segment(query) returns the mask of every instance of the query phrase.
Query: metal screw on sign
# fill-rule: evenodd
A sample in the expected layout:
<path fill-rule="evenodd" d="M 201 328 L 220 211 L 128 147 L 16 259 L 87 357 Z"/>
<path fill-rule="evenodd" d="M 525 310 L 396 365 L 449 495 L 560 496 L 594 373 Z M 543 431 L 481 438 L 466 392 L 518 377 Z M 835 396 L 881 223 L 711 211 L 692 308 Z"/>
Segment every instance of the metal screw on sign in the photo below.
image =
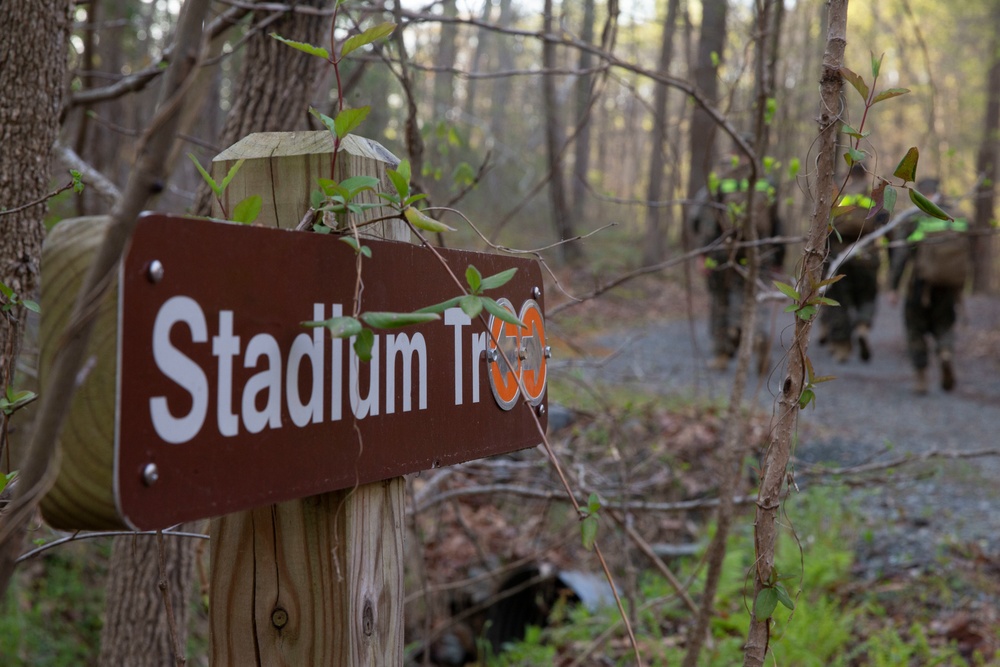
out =
<path fill-rule="evenodd" d="M 164 276 L 164 265 L 158 260 L 152 260 L 149 265 L 147 271 L 147 276 L 150 282 L 154 283 L 159 283 Z"/>
<path fill-rule="evenodd" d="M 159 478 L 158 466 L 154 463 L 149 463 L 144 467 L 142 475 L 143 483 L 147 486 L 152 486 Z"/>
<path fill-rule="evenodd" d="M 532 297 L 536 300 L 540 298 L 542 293 L 541 288 L 534 286 L 531 291 Z"/>

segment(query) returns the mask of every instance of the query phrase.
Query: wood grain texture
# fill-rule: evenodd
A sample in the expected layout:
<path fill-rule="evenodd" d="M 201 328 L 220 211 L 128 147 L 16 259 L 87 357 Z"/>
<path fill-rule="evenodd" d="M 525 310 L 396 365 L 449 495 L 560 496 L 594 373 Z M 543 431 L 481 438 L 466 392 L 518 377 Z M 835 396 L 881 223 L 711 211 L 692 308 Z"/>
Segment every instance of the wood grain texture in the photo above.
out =
<path fill-rule="evenodd" d="M 40 503 L 44 517 L 53 527 L 64 529 L 116 529 L 125 527 L 118 513 L 113 492 L 115 407 L 117 359 L 117 274 L 112 286 L 95 313 L 97 319 L 87 354 L 87 361 L 66 422 L 59 439 L 59 470 L 55 484 Z M 40 384 L 42 392 L 46 391 L 46 382 L 71 314 L 78 291 L 110 219 L 104 215 L 66 220 L 55 226 L 46 239 L 42 255 L 42 273 L 40 340 Z"/>
<path fill-rule="evenodd" d="M 212 521 L 210 604 L 210 664 L 218 666 L 401 666 L 403 651 L 403 596 L 404 480 L 399 478 L 222 517 Z M 309 207 L 309 193 L 319 177 L 329 178 L 332 141 L 329 132 L 253 134 L 216 157 L 213 177 L 220 180 L 236 160 L 246 159 L 222 202 L 228 209 L 247 195 L 262 194 L 267 212 L 269 193 L 275 193 L 274 207 L 256 223 L 293 229 Z M 377 175 L 390 190 L 384 169 L 398 162 L 376 142 L 348 137 L 343 143 L 337 170 L 338 181 L 353 175 Z M 409 229 L 401 222 L 366 226 L 366 233 L 396 240 L 409 240 Z M 373 208 L 363 219 L 384 215 L 387 211 Z M 365 193 L 368 201 L 378 201 L 372 193 Z"/>

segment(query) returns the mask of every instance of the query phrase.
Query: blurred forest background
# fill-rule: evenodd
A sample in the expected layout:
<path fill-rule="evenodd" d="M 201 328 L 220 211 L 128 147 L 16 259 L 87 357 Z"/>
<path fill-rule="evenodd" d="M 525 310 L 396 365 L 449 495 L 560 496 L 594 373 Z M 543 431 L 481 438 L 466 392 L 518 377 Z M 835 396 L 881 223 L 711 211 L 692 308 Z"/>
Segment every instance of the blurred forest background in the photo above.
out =
<path fill-rule="evenodd" d="M 704 92 L 739 131 L 752 133 L 755 98 L 754 47 L 761 32 L 752 2 L 617 1 L 543 2 L 446 0 L 434 3 L 404 2 L 400 10 L 377 2 L 346 3 L 341 28 L 345 36 L 355 23 L 400 19 L 394 42 L 357 53 L 345 63 L 342 84 L 349 105 L 372 105 L 372 113 L 358 133 L 381 142 L 397 156 L 410 158 L 433 205 L 447 205 L 464 192 L 460 207 L 494 242 L 534 248 L 615 223 L 581 251 L 591 268 L 613 270 L 661 260 L 680 246 L 684 203 L 704 182 L 704 173 L 731 143 L 709 123 L 699 122 L 689 97 L 670 83 L 680 80 Z M 911 145 L 921 148 L 920 175 L 941 177 L 945 190 L 984 226 L 992 217 L 1000 71 L 996 53 L 1000 9 L 986 0 L 953 5 L 922 0 L 894 0 L 878 3 L 854 3 L 849 9 L 846 66 L 868 77 L 872 57 L 884 57 L 879 88 L 905 87 L 913 93 L 875 107 L 865 122 L 871 136 L 869 170 L 887 177 Z M 176 0 L 136 1 L 102 0 L 78 5 L 71 42 L 72 78 L 60 140 L 121 187 L 135 140 L 155 103 L 155 75 L 180 5 Z M 825 38 L 825 1 L 777 2 L 767 39 L 773 77 L 763 154 L 772 158 L 787 233 L 802 234 L 811 212 L 818 81 Z M 204 165 L 225 147 L 218 140 L 234 95 L 250 18 L 234 16 L 235 23 L 212 41 L 217 57 L 189 98 L 181 131 L 188 144 L 173 155 L 174 174 L 158 208 L 175 211 L 191 210 L 200 178 L 183 153 L 193 151 Z M 329 67 L 314 81 L 303 81 L 313 107 L 329 113 L 336 97 Z M 93 192 L 52 207 L 54 217 L 104 211 L 99 195 Z M 864 108 L 852 90 L 846 90 L 844 120 L 857 128 Z M 321 128 L 316 120 L 297 109 L 281 129 Z M 217 11 L 238 14 L 248 3 L 218 3 Z M 984 267 L 977 284 L 984 289 L 993 281 Z M 579 253 L 572 245 L 561 254 L 572 260 Z"/>
<path fill-rule="evenodd" d="M 446 210 L 434 214 L 459 230 L 442 240 L 454 248 L 537 248 L 555 274 L 582 293 L 649 268 L 656 282 L 628 294 L 652 298 L 646 317 L 684 308 L 685 289 L 702 285 L 682 280 L 680 256 L 694 249 L 683 224 L 689 203 L 737 138 L 745 135 L 775 183 L 785 234 L 791 238 L 785 269 L 794 273 L 816 198 L 820 74 L 827 33 L 828 1 L 812 0 L 442 0 L 437 2 L 350 0 L 340 5 L 332 32 L 338 43 L 377 22 L 397 23 L 391 39 L 354 51 L 341 65 L 339 77 L 267 35 L 329 46 L 334 0 L 273 1 L 217 0 L 210 4 L 208 56 L 184 99 L 177 141 L 166 161 L 169 177 L 149 209 L 207 215 L 208 192 L 188 153 L 202 165 L 249 132 L 324 129 L 307 108 L 335 116 L 338 90 L 349 106 L 371 105 L 372 111 L 358 131 L 413 164 L 414 183 L 435 207 L 456 207 L 483 235 Z M 633 654 L 615 614 L 602 614 L 587 604 L 602 596 L 600 582 L 571 580 L 588 556 L 579 545 L 578 517 L 566 513 L 543 460 L 513 457 L 443 471 L 412 481 L 411 535 L 421 547 L 408 565 L 407 656 L 415 664 L 557 664 L 632 664 Z M 24 299 L 35 293 L 41 231 L 68 217 L 107 213 L 124 188 L 156 104 L 182 3 L 176 0 L 6 0 L 0 4 L 0 26 L 23 25 L 30 49 L 5 27 L 0 35 L 0 89 L 12 92 L 0 106 L 0 230 L 0 279 Z M 719 586 L 706 652 L 688 651 L 703 565 L 690 549 L 706 537 L 727 462 L 718 459 L 727 417 L 723 407 L 624 395 L 592 396 L 558 446 L 591 478 L 627 487 L 618 510 L 637 498 L 659 502 L 662 509 L 603 524 L 622 553 L 611 562 L 649 664 L 729 664 L 741 654 L 748 621 L 745 574 L 755 561 L 746 531 L 736 531 Z M 876 89 L 905 88 L 911 92 L 866 109 L 854 89 L 845 85 L 840 117 L 871 134 L 861 144 L 869 172 L 888 179 L 910 146 L 920 147 L 919 177 L 938 177 L 976 229 L 974 291 L 997 292 L 993 229 L 1000 114 L 1000 0 L 887 0 L 849 5 L 845 65 L 871 82 L 872 60 L 882 60 Z M 155 542 L 94 540 L 46 548 L 68 537 L 37 526 L 33 538 L 46 556 L 25 560 L 0 613 L 0 662 L 17 665 L 162 664 L 172 648 L 153 585 L 135 602 L 122 593 L 139 587 L 123 562 L 142 561 L 157 579 Z M 797 625 L 781 626 L 785 664 L 968 664 L 1000 649 L 995 630 L 960 656 L 946 633 L 931 642 L 923 628 L 881 601 L 850 606 L 860 587 L 849 587 L 849 510 L 840 497 L 810 496 L 796 529 L 818 545 L 802 573 Z M 194 590 L 174 604 L 193 664 L 205 664 L 205 548 L 178 538 L 167 542 L 173 592 Z M 570 356 L 576 353 L 573 339 L 622 317 L 617 305 L 592 305 L 552 324 Z M 0 329 L 0 381 L 11 387 L 23 327 L 9 318 Z M 736 435 L 750 453 L 768 438 L 768 417 L 741 413 Z M 31 382 L 34 346 L 29 326 L 18 371 Z M 137 610 L 145 608 L 142 630 L 109 631 Z M 549 392 L 561 399 L 586 391 L 556 379 Z M 17 96 L 48 76 L 50 95 Z M 18 133 L 34 122 L 39 130 L 33 151 Z M 688 578 L 683 587 L 664 573 L 666 559 Z M 549 635 L 524 629 L 535 622 L 564 628 Z M 69 169 L 79 172 L 83 193 L 74 192 Z M 798 563 L 797 537 L 783 557 Z M 492 489 L 461 497 L 460 486 Z M 506 640 L 525 642 L 498 656 Z"/>

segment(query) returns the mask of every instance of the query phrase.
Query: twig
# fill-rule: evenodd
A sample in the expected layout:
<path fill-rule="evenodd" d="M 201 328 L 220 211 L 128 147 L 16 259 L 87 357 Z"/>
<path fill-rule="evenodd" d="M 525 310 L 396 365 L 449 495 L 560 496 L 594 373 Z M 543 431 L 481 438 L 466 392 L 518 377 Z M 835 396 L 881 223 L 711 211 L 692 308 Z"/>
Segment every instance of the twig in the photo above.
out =
<path fill-rule="evenodd" d="M 70 180 L 68 183 L 36 200 L 29 202 L 13 208 L 0 210 L 0 217 L 16 213 L 41 204 L 54 197 L 74 187 L 74 181 Z"/>
<path fill-rule="evenodd" d="M 155 535 L 159 532 L 170 537 L 180 537 L 206 540 L 210 539 L 207 534 L 167 530 L 161 531 L 100 531 L 90 532 L 76 531 L 71 535 L 48 542 L 22 554 L 16 559 L 17 564 L 35 557 L 53 548 L 67 543 L 81 540 L 120 536 Z"/>
<path fill-rule="evenodd" d="M 157 541 L 159 579 L 158 585 L 167 617 L 169 631 L 173 647 L 176 666 L 183 667 L 186 663 L 186 656 L 180 644 L 176 622 L 171 601 L 165 561 L 165 549 L 162 531 L 156 531 Z"/>

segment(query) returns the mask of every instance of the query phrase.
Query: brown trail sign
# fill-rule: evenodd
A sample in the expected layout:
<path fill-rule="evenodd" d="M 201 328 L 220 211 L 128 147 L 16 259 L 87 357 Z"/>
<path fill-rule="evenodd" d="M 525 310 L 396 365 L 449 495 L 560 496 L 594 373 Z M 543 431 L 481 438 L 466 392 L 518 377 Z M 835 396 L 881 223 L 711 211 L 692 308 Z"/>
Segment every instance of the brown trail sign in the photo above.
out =
<path fill-rule="evenodd" d="M 541 438 L 529 409 L 509 412 L 492 399 L 489 381 L 503 361 L 487 361 L 488 338 L 484 325 L 455 307 L 446 311 L 440 321 L 376 332 L 371 362 L 360 362 L 349 340 L 331 337 L 324 328 L 305 329 L 301 322 L 351 314 L 356 277 L 355 252 L 336 237 L 148 215 L 138 226 L 122 271 L 117 489 L 122 518 L 138 528 L 150 529 L 330 491 L 536 445 Z M 405 312 L 451 299 L 458 290 L 448 271 L 462 276 L 470 263 L 486 275 L 517 267 L 515 278 L 499 290 L 507 299 L 533 305 L 532 290 L 542 284 L 536 262 L 487 254 L 440 250 L 447 267 L 426 249 L 400 242 L 365 240 L 373 255 L 363 261 L 364 311 Z M 507 351 L 518 367 L 504 379 L 516 391 L 522 356 L 544 365 L 540 342 L 530 335 Z"/>
<path fill-rule="evenodd" d="M 359 362 L 349 342 L 301 324 L 352 312 L 357 276 L 354 251 L 332 236 L 290 232 L 306 211 L 313 179 L 330 173 L 330 134 L 319 132 L 251 135 L 219 156 L 214 171 L 219 182 L 235 160 L 247 160 L 226 192 L 236 201 L 248 194 L 262 194 L 272 230 L 149 214 L 138 224 L 115 288 L 95 311 L 99 324 L 60 445 L 62 456 L 57 481 L 41 506 L 48 521 L 59 528 L 160 528 L 191 519 L 222 516 L 212 521 L 211 662 L 217 665 L 395 665 L 402 657 L 403 474 L 537 445 L 545 425 L 546 347 L 540 272 L 535 262 L 479 253 L 441 250 L 449 268 L 461 277 L 470 263 L 486 276 L 517 267 L 514 279 L 491 294 L 527 325 L 522 329 L 492 317 L 485 326 L 457 308 L 446 311 L 440 321 L 377 333 L 371 362 Z M 457 287 L 445 268 L 426 248 L 365 238 L 373 254 L 362 262 L 362 310 L 407 312 L 457 296 Z M 43 258 L 42 372 L 60 344 L 66 314 L 104 221 L 89 218 L 55 228 Z M 369 173 L 384 179 L 389 153 L 373 142 L 347 136 L 338 159 L 337 179 Z M 383 237 L 405 239 L 407 231 L 382 229 Z"/>

